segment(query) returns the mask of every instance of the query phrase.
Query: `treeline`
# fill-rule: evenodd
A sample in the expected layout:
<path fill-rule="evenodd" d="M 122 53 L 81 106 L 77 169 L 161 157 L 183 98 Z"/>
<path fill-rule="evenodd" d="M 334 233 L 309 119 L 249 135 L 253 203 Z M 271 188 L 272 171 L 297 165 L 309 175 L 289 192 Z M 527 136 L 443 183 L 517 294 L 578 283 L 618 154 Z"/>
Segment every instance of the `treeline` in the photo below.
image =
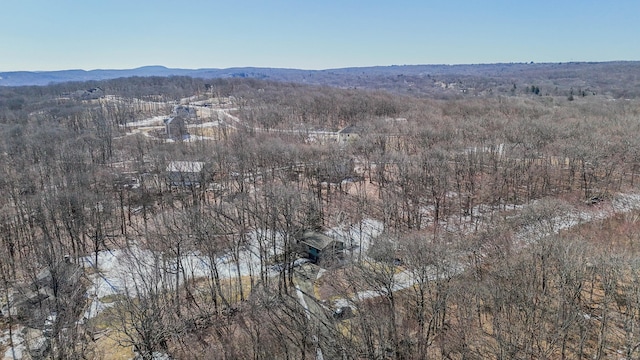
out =
<path fill-rule="evenodd" d="M 529 223 L 552 223 L 558 214 L 536 202 L 531 213 L 514 218 L 509 212 L 540 199 L 559 197 L 578 199 L 575 203 L 609 201 L 619 192 L 635 190 L 638 161 L 638 104 L 631 101 L 529 97 L 492 97 L 456 100 L 434 100 L 392 95 L 385 92 L 305 86 L 243 79 L 211 81 L 183 78 L 136 78 L 36 88 L 2 89 L 1 226 L 0 271 L 4 291 L 21 282 L 34 282 L 43 268 L 55 269 L 68 256 L 72 263 L 89 256 L 98 272 L 100 251 L 121 249 L 137 279 L 114 304 L 110 324 L 124 334 L 120 339 L 148 359 L 157 351 L 184 358 L 312 358 L 318 346 L 332 355 L 350 358 L 605 358 L 621 348 L 631 357 L 638 352 L 633 324 L 637 315 L 636 264 L 621 253 L 635 254 L 633 248 L 621 247 L 611 255 L 575 236 L 541 237 L 524 249 L 512 236 Z M 343 281 L 335 284 L 335 295 L 349 299 L 359 290 L 374 290 L 379 295 L 356 303 L 355 317 L 346 322 L 335 322 L 325 317 L 308 317 L 295 292 L 293 265 L 286 265 L 272 278 L 271 265 L 292 263 L 297 255 L 297 237 L 303 229 L 356 229 L 367 219 L 379 220 L 384 230 L 366 255 L 343 268 Z M 132 111 L 125 101 L 117 106 L 62 96 L 76 90 L 97 86 L 120 98 L 163 96 L 168 102 L 194 95 L 202 97 L 234 97 L 234 110 L 242 122 L 224 140 L 169 143 L 138 134 L 127 134 L 121 124 L 150 115 Z M 62 293 L 47 305 L 57 314 L 52 357 L 69 359 L 96 356 L 92 337 L 98 329 L 76 323 L 86 304 Z M 174 187 L 165 180 L 167 165 L 174 160 L 207 163 L 200 187 Z M 222 264 L 208 261 L 205 276 L 195 280 L 185 259 L 195 253 L 212 260 L 225 257 L 237 268 L 233 276 L 222 276 Z M 309 139 L 312 130 L 335 131 L 354 124 L 357 136 L 346 141 Z M 415 284 L 396 292 L 396 262 L 407 268 Z M 258 266 L 247 275 L 241 269 L 248 247 L 257 248 Z M 63 283 L 62 275 L 52 272 L 53 284 Z M 9 326 L 28 319 L 6 317 Z M 153 272 L 140 265 L 150 261 Z"/>

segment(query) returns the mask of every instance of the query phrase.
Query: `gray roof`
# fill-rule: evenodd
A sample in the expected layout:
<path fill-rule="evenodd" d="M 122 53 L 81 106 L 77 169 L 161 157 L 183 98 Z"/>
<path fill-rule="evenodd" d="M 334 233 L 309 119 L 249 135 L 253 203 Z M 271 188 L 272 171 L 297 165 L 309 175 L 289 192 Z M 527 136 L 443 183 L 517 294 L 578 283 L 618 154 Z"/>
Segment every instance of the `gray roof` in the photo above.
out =
<path fill-rule="evenodd" d="M 323 250 L 329 246 L 334 242 L 340 243 L 336 240 L 328 236 L 318 232 L 312 231 L 305 231 L 302 236 L 300 242 L 304 244 L 319 250 Z"/>
<path fill-rule="evenodd" d="M 198 173 L 202 171 L 204 167 L 205 163 L 204 162 L 188 161 L 171 161 L 167 166 L 166 171 L 169 172 L 192 173 Z"/>
<path fill-rule="evenodd" d="M 340 134 L 358 134 L 363 130 L 358 127 L 359 126 L 354 125 L 350 125 L 344 128 L 339 131 Z"/>

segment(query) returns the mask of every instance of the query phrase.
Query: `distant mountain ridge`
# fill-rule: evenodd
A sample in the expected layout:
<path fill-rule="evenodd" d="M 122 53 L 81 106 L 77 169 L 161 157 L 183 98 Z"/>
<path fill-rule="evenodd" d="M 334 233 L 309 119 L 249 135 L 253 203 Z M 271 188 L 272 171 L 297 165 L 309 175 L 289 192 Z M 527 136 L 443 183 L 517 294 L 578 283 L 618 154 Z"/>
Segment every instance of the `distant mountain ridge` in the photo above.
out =
<path fill-rule="evenodd" d="M 76 81 L 105 80 L 122 77 L 143 76 L 165 76 L 182 75 L 191 71 L 182 69 L 171 69 L 161 66 L 146 66 L 134 69 L 114 70 L 106 70 L 100 69 L 87 71 L 83 70 L 36 71 L 28 71 L 0 72 L 0 86 L 18 86 L 41 85 L 47 85 L 53 83 L 58 83 Z"/>
<path fill-rule="evenodd" d="M 636 96 L 640 88 L 640 61 L 615 61 L 608 62 L 530 63 L 512 63 L 449 65 L 401 65 L 345 68 L 321 70 L 310 70 L 275 68 L 245 67 L 218 69 L 213 68 L 195 69 L 168 68 L 156 65 L 124 70 L 81 70 L 0 72 L 0 86 L 40 86 L 55 83 L 93 81 L 137 76 L 141 77 L 158 76 L 162 77 L 175 76 L 184 76 L 207 79 L 222 78 L 251 78 L 307 84 L 378 89 L 393 89 L 399 92 L 410 93 L 433 93 L 434 89 L 442 87 L 444 92 L 465 92 L 494 91 L 500 88 L 503 92 L 511 89 L 521 91 L 521 87 L 536 85 L 535 90 L 540 86 L 545 94 L 551 92 L 559 93 L 588 90 L 594 93 L 610 92 L 622 97 L 632 94 Z"/>
<path fill-rule="evenodd" d="M 173 76 L 185 76 L 201 78 L 249 77 L 259 78 L 280 77 L 286 73 L 292 72 L 300 75 L 309 72 L 305 70 L 276 69 L 268 68 L 253 68 L 249 67 L 243 68 L 215 69 L 189 69 L 169 68 L 162 66 L 145 66 L 140 68 L 119 70 L 111 69 L 81 70 L 74 69 L 70 70 L 48 71 L 24 71 L 0 72 L 0 86 L 42 86 L 54 83 L 100 80 L 105 80 L 117 78 L 138 76 L 143 77 L 158 76 L 162 77 Z"/>

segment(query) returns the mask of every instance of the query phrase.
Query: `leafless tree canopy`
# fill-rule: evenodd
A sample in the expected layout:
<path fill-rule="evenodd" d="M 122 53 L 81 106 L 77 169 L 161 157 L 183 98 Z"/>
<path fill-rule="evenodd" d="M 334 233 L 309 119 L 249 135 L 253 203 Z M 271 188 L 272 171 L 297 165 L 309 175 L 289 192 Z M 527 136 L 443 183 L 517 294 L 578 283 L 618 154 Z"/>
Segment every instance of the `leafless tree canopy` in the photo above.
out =
<path fill-rule="evenodd" d="M 309 85 L 252 79 L 134 78 L 33 87 L 0 88 L 0 278 L 1 330 L 12 340 L 0 342 L 0 351 L 23 349 L 34 357 L 63 359 L 108 358 L 113 350 L 141 358 L 226 359 L 577 359 L 639 358 L 640 266 L 637 259 L 640 207 L 637 175 L 640 162 L 640 106 L 633 88 L 614 88 L 603 74 L 592 87 L 580 86 L 573 72 L 568 82 L 555 70 L 557 87 L 534 71 L 508 84 L 504 77 L 433 75 L 428 84 L 446 89 L 437 94 L 425 86 L 425 76 L 399 74 L 362 88 Z M 181 138 L 168 137 L 163 119 L 176 115 L 178 106 L 188 109 Z M 316 246 L 301 240 L 305 232 L 321 233 L 330 239 Z"/>

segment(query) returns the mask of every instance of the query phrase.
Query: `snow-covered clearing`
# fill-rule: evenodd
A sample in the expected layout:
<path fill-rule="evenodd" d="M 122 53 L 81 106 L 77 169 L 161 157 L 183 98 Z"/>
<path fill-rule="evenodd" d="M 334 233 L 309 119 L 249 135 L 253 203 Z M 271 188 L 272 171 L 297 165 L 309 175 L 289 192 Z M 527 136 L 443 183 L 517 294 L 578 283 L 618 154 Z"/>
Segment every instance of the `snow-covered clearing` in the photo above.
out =
<path fill-rule="evenodd" d="M 182 142 L 193 142 L 205 140 L 216 140 L 215 138 L 211 137 L 202 136 L 194 135 L 189 135 L 182 139 Z M 173 139 L 172 139 L 165 139 L 164 142 L 169 143 L 173 143 L 177 141 Z"/>
<path fill-rule="evenodd" d="M 594 221 L 606 219 L 613 216 L 618 213 L 624 213 L 640 209 L 640 194 L 625 194 L 621 193 L 615 195 L 611 201 L 597 205 L 587 209 L 573 209 L 563 214 L 555 215 L 545 218 L 539 218 L 538 221 L 526 226 L 515 235 L 515 240 L 519 241 L 525 244 L 532 242 L 578 225 Z M 522 209 L 525 210 L 529 207 L 538 206 L 540 202 L 536 201 Z"/>
<path fill-rule="evenodd" d="M 223 125 L 224 124 L 220 121 L 211 121 L 209 122 L 204 122 L 200 124 L 189 124 L 188 123 L 187 128 L 205 128 L 218 127 Z"/>
<path fill-rule="evenodd" d="M 168 257 L 133 245 L 125 249 L 98 251 L 97 270 L 88 276 L 92 283 L 87 292 L 87 296 L 93 301 L 83 316 L 87 319 L 93 318 L 113 303 L 104 303 L 101 299 L 115 295 L 136 296 L 150 288 L 160 285 L 166 287 L 175 286 L 176 280 L 181 283 L 187 280 L 211 276 L 214 267 L 220 279 L 233 279 L 246 276 L 259 276 L 261 269 L 261 265 L 266 266 L 261 260 L 260 254 L 269 259 L 284 252 L 284 234 L 267 230 L 257 230 L 247 234 L 247 244 L 239 247 L 239 251 L 222 253 L 212 262 L 211 257 L 198 253 L 188 253 L 180 257 L 181 271 L 177 272 L 176 257 Z M 96 253 L 89 256 L 84 257 L 79 260 L 87 269 L 96 269 Z M 270 276 L 276 276 L 278 271 L 269 267 L 262 269 Z"/>
<path fill-rule="evenodd" d="M 9 335 L 9 331 L 7 330 L 0 334 L 0 345 L 8 347 L 2 355 L 2 360 L 13 360 L 38 358 L 49 345 L 49 340 L 43 336 L 42 331 L 21 326 L 18 326 L 13 329 L 11 336 Z"/>
<path fill-rule="evenodd" d="M 87 295 L 94 301 L 84 317 L 92 318 L 111 305 L 99 300 L 111 295 L 122 294 L 135 296 L 151 285 L 174 286 L 178 275 L 178 283 L 188 279 L 200 278 L 209 276 L 215 267 L 221 279 L 232 279 L 244 276 L 259 276 L 262 267 L 271 276 L 277 275 L 278 271 L 270 268 L 260 258 L 271 258 L 284 252 L 284 234 L 270 231 L 255 231 L 247 235 L 247 244 L 240 247 L 238 251 L 219 254 L 212 263 L 211 257 L 198 253 L 190 253 L 183 255 L 180 259 L 182 271 L 176 275 L 176 259 L 133 246 L 127 249 L 98 252 L 98 271 L 90 275 L 92 283 Z M 524 227 L 515 234 L 515 240 L 525 244 L 568 228 L 584 223 L 609 217 L 615 214 L 640 209 L 640 194 L 618 194 L 608 203 L 580 210 L 574 209 L 566 213 L 553 216 Z M 382 222 L 372 219 L 364 219 L 358 224 L 333 228 L 328 231 L 327 235 L 344 242 L 347 254 L 362 260 L 369 260 L 366 254 L 374 239 L 382 233 L 384 229 Z M 417 282 L 410 270 L 404 270 L 394 275 L 391 291 L 398 291 L 412 286 Z M 336 304 L 348 305 L 361 300 L 384 295 L 382 291 L 363 290 L 357 293 L 350 299 L 338 299 Z M 95 268 L 95 254 L 80 259 L 87 268 Z M 461 264 L 453 264 L 445 276 L 452 276 L 464 270 Z M 539 204 L 535 202 L 526 206 L 518 207 L 519 213 Z M 160 274 L 157 269 L 169 269 Z M 438 276 L 434 270 L 433 280 Z M 326 273 L 321 272 L 318 277 Z"/>
<path fill-rule="evenodd" d="M 19 327 L 13 330 L 11 338 L 8 330 L 4 332 L 0 338 L 0 345 L 8 346 L 7 350 L 4 353 L 2 359 L 22 359 L 26 351 L 26 347 L 25 340 L 23 334 L 24 327 Z M 8 345 L 14 345 L 12 347 Z"/>
<path fill-rule="evenodd" d="M 360 223 L 348 226 L 346 229 L 343 227 L 337 227 L 330 229 L 327 233 L 329 236 L 344 243 L 347 253 L 352 254 L 354 258 L 365 257 L 371 245 L 372 241 L 382 233 L 384 229 L 383 223 L 377 220 L 371 219 L 363 219 Z"/>
<path fill-rule="evenodd" d="M 85 314 L 85 318 L 92 318 L 111 305 L 102 303 L 101 299 L 113 295 L 121 294 L 134 297 L 158 285 L 168 287 L 175 285 L 177 275 L 181 284 L 185 279 L 192 279 L 208 276 L 216 265 L 220 279 L 229 279 L 241 276 L 252 276 L 260 273 L 260 257 L 250 249 L 240 250 L 237 254 L 238 263 L 231 254 L 225 254 L 218 257 L 212 265 L 210 257 L 195 253 L 186 254 L 180 258 L 182 269 L 181 273 L 176 273 L 176 258 L 163 258 L 162 255 L 136 246 L 132 246 L 126 249 L 98 252 L 98 271 L 88 277 L 93 282 L 87 292 L 89 297 L 93 300 L 91 305 Z M 95 255 L 80 259 L 87 268 L 95 268 Z"/>
<path fill-rule="evenodd" d="M 135 246 L 125 250 L 101 251 L 98 255 L 98 265 L 99 271 L 89 276 L 93 284 L 87 292 L 92 301 L 91 305 L 83 317 L 88 319 L 94 317 L 109 307 L 113 303 L 105 303 L 101 300 L 112 295 L 123 294 L 129 296 L 136 296 L 157 285 L 169 287 L 175 283 L 175 276 L 180 276 L 179 282 L 184 281 L 184 275 L 173 272 L 157 270 L 162 269 L 175 270 L 175 261 L 169 260 L 165 262 L 160 257 L 148 250 L 143 250 Z M 204 270 L 208 265 L 209 258 L 192 254 L 184 256 L 181 260 L 184 272 L 189 278 L 201 276 L 205 274 Z M 223 258 L 216 263 L 221 266 L 220 277 L 228 277 L 237 272 L 225 263 Z M 82 259 L 87 267 L 94 267 L 94 260 L 88 257 Z M 241 272 L 246 271 L 246 266 L 241 266 Z"/>
<path fill-rule="evenodd" d="M 234 108 L 231 108 L 227 109 L 213 109 L 211 110 L 217 112 L 218 116 L 218 119 L 222 119 L 223 120 L 226 118 L 230 119 L 235 122 L 239 124 L 243 123 L 242 122 L 239 118 L 235 116 L 230 114 L 229 111 L 237 110 Z"/>
<path fill-rule="evenodd" d="M 163 126 L 164 124 L 164 120 L 168 118 L 168 116 L 155 116 L 153 117 L 133 122 L 129 122 L 123 125 L 120 126 L 123 127 L 133 127 L 154 126 Z"/>
<path fill-rule="evenodd" d="M 526 245 L 574 226 L 611 217 L 618 213 L 624 213 L 640 209 L 640 194 L 621 194 L 614 195 L 610 203 L 604 204 L 588 209 L 572 209 L 568 212 L 543 218 L 538 218 L 538 222 L 532 223 L 524 227 L 514 235 L 514 240 Z M 356 303 L 368 299 L 386 295 L 386 291 L 382 289 L 360 291 L 349 298 L 339 298 L 334 300 L 333 305 L 337 308 L 348 306 L 354 308 Z M 404 270 L 394 275 L 391 284 L 391 291 L 399 291 L 410 287 L 416 284 L 418 280 L 409 270 Z M 444 273 L 438 273 L 434 270 L 432 274 L 428 276 L 426 280 L 433 281 L 441 277 L 451 277 L 464 271 L 465 266 L 461 263 L 452 263 Z M 535 201 L 530 204 L 509 207 L 519 210 L 520 214 L 532 208 L 540 205 L 540 201 Z M 352 234 L 336 229 L 334 233 L 343 236 L 345 244 L 349 244 L 346 239 L 357 239 L 360 233 Z M 374 221 L 373 226 L 369 225 L 368 235 L 374 234 L 379 235 L 378 229 L 382 230 L 382 224 Z M 365 240 L 361 249 L 363 256 L 370 245 L 372 237 L 364 236 Z M 318 274 L 319 278 L 326 273 L 322 272 Z M 481 208 L 480 204 L 477 208 Z"/>
<path fill-rule="evenodd" d="M 388 291 L 383 288 L 380 288 L 376 290 L 364 290 L 358 292 L 349 298 L 338 298 L 333 301 L 334 308 L 347 307 L 355 308 L 355 304 L 364 300 L 387 295 Z M 403 290 L 411 287 L 415 285 L 419 282 L 418 278 L 409 270 L 404 270 L 395 274 L 394 275 L 390 283 L 390 291 L 394 292 Z M 462 272 L 464 268 L 461 264 L 453 264 L 443 273 L 439 273 L 434 267 L 433 271 L 422 281 L 434 281 L 444 277 L 450 278 Z"/>
<path fill-rule="evenodd" d="M 216 269 L 220 279 L 233 279 L 245 276 L 259 276 L 261 269 L 261 254 L 268 259 L 284 253 L 285 236 L 281 233 L 265 230 L 257 230 L 247 234 L 247 244 L 240 247 L 237 252 L 226 252 L 216 257 L 212 264 L 211 257 L 198 253 L 187 253 L 180 258 L 182 271 L 176 275 L 176 259 L 132 245 L 129 248 L 98 252 L 97 271 L 89 275 L 92 284 L 86 293 L 92 302 L 84 317 L 88 319 L 94 317 L 113 304 L 101 302 L 106 297 L 121 294 L 131 296 L 136 296 L 151 286 L 161 285 L 167 287 L 174 286 L 178 275 L 178 281 L 207 277 Z M 382 232 L 382 222 L 366 218 L 361 224 L 346 231 L 335 229 L 329 232 L 330 236 L 342 237 L 346 244 L 353 244 L 355 252 L 365 253 L 372 239 Z M 95 253 L 79 259 L 86 269 L 95 269 Z M 264 270 L 271 276 L 276 276 L 278 271 L 268 266 Z M 158 269 L 166 269 L 169 271 L 158 271 Z"/>

